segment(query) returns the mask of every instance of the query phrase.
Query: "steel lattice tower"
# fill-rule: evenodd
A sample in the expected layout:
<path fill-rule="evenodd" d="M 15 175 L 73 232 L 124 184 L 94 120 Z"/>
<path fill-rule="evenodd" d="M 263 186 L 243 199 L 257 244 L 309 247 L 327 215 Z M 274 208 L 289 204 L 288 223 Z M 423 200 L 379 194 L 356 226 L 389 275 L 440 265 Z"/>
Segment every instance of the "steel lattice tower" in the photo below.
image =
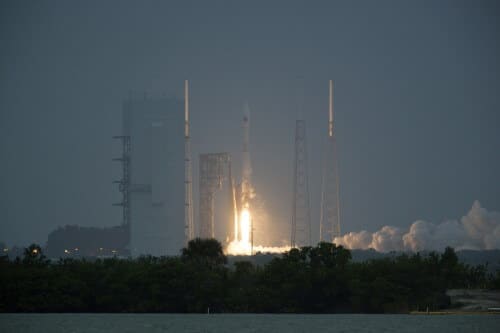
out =
<path fill-rule="evenodd" d="M 306 137 L 305 120 L 296 120 L 295 137 L 295 153 L 294 174 L 293 193 L 291 239 L 291 247 L 311 246 L 311 232 L 310 209 L 308 182 L 307 153 L 306 142 Z"/>
<path fill-rule="evenodd" d="M 335 238 L 340 236 L 340 220 L 339 187 L 339 180 L 337 160 L 336 142 L 334 128 L 333 105 L 333 81 L 329 80 L 329 112 L 328 135 L 325 150 L 323 157 L 322 187 L 320 225 L 320 241 L 333 242 Z"/>

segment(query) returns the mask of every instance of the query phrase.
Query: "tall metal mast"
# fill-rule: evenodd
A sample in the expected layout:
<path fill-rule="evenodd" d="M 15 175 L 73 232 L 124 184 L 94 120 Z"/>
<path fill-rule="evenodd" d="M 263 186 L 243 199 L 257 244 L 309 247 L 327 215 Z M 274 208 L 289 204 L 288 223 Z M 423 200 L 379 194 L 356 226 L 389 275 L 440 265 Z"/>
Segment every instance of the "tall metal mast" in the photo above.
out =
<path fill-rule="evenodd" d="M 185 208 L 184 212 L 185 220 L 185 241 L 186 245 L 191 240 L 194 238 L 193 208 L 192 187 L 192 177 L 191 154 L 190 144 L 189 123 L 189 89 L 188 80 L 185 80 L 184 90 L 185 98 L 185 129 L 184 133 L 185 137 Z"/>
<path fill-rule="evenodd" d="M 322 188 L 321 203 L 320 228 L 320 241 L 333 242 L 334 238 L 340 236 L 340 214 L 339 191 L 339 180 L 337 160 L 336 142 L 334 128 L 333 95 L 333 81 L 329 80 L 329 111 L 328 134 L 327 141 L 323 158 Z"/>

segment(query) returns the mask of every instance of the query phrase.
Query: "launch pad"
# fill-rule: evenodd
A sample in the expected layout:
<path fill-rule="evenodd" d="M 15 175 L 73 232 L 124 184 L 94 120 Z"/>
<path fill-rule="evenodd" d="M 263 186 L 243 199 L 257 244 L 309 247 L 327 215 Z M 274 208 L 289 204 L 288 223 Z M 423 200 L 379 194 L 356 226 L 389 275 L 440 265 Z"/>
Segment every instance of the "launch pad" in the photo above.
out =
<path fill-rule="evenodd" d="M 254 225 L 258 225 L 260 232 L 268 232 L 271 228 L 266 223 L 265 213 L 256 200 L 256 191 L 252 181 L 252 167 L 250 151 L 250 109 L 247 103 L 243 105 L 241 128 L 241 178 L 237 183 L 233 177 L 232 156 L 227 152 L 203 153 L 199 155 L 198 229 L 196 234 L 193 216 L 193 191 L 189 109 L 189 88 L 187 79 L 184 83 L 184 101 L 167 99 L 159 101 L 148 99 L 131 99 L 124 104 L 124 122 L 122 135 L 117 137 L 123 141 L 123 157 L 116 160 L 122 161 L 123 177 L 118 182 L 123 199 L 120 205 L 123 209 L 123 226 L 129 230 L 130 242 L 129 247 L 134 255 L 148 254 L 165 255 L 175 254 L 195 237 L 220 239 L 228 254 L 250 255 L 256 252 L 283 252 L 293 247 L 311 246 L 313 242 L 310 213 L 306 132 L 306 121 L 300 117 L 296 120 L 295 139 L 295 154 L 293 182 L 293 194 L 290 239 L 284 233 L 280 236 L 281 240 L 288 238 L 290 242 L 289 246 L 269 247 L 254 244 Z M 340 234 L 340 221 L 339 188 L 333 117 L 333 82 L 330 80 L 328 134 L 323 169 L 319 240 L 330 242 Z M 216 218 L 216 198 L 222 189 L 224 193 L 225 213 Z M 184 117 L 182 117 L 182 104 L 184 104 Z"/>

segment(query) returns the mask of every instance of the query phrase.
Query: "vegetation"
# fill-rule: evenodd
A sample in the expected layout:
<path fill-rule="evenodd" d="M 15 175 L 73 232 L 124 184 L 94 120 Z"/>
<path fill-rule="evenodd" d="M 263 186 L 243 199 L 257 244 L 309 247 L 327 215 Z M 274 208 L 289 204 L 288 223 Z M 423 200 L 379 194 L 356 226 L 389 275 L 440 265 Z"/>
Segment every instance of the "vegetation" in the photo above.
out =
<path fill-rule="evenodd" d="M 24 257 L 11 261 L 4 257 L 0 257 L 0 312 L 206 312 L 209 307 L 211 312 L 328 313 L 336 312 L 395 313 L 418 309 L 436 309 L 445 307 L 450 303 L 444 291 L 449 288 L 500 288 L 500 271 L 494 277 L 488 274 L 485 266 L 470 267 L 459 263 L 453 249 L 447 248 L 443 254 L 431 253 L 427 255 L 415 254 L 356 263 L 350 261 L 351 255 L 349 250 L 331 243 L 320 243 L 315 247 L 293 249 L 263 266 L 256 266 L 247 261 L 239 261 L 229 268 L 221 246 L 216 240 L 197 239 L 190 242 L 179 257 L 141 257 L 137 259 L 99 259 L 92 261 L 81 259 L 62 259 L 52 263 L 45 258 L 39 245 L 32 245 L 24 251 Z"/>

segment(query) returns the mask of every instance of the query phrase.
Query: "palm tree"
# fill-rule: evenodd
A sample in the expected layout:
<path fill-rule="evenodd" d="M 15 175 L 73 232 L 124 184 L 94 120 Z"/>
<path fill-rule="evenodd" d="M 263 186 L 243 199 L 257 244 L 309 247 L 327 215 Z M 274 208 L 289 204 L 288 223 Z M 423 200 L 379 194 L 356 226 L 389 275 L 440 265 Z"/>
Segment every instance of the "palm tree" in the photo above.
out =
<path fill-rule="evenodd" d="M 23 256 L 23 262 L 26 263 L 44 263 L 46 262 L 46 258 L 43 254 L 43 252 L 40 246 L 36 244 L 31 244 L 30 246 L 24 249 Z"/>
<path fill-rule="evenodd" d="M 215 239 L 207 239 L 195 238 L 189 242 L 187 247 L 182 249 L 182 254 L 181 256 L 183 260 L 192 261 L 210 266 L 215 266 L 222 265 L 227 263 L 227 259 L 223 252 L 222 244 Z"/>

